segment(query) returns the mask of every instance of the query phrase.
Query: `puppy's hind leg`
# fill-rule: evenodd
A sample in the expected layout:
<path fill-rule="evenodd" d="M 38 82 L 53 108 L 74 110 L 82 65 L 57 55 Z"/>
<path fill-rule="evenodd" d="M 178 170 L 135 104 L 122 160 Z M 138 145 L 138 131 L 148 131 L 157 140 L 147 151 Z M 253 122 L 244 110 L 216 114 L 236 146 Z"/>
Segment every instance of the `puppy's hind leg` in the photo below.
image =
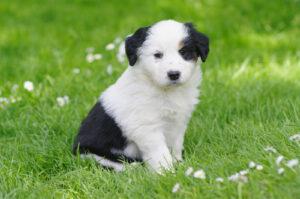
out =
<path fill-rule="evenodd" d="M 95 154 L 90 153 L 88 154 L 81 154 L 80 156 L 83 160 L 84 158 L 91 159 L 95 159 L 98 163 L 100 165 L 106 168 L 111 168 L 115 170 L 116 172 L 120 172 L 125 170 L 125 165 L 121 163 L 112 161 L 113 160 L 106 159 L 103 157 L 99 156 Z"/>

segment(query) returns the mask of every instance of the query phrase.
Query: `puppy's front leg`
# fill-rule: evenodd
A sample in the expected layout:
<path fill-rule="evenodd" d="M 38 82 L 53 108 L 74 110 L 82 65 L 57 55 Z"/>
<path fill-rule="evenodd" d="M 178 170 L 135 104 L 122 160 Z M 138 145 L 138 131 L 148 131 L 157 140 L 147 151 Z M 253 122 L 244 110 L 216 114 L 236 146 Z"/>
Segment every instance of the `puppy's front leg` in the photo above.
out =
<path fill-rule="evenodd" d="M 186 126 L 184 125 L 176 125 L 169 131 L 172 133 L 169 133 L 167 139 L 169 148 L 170 148 L 172 154 L 177 161 L 181 162 L 182 160 L 182 155 L 184 139 L 185 129 L 186 131 Z"/>
<path fill-rule="evenodd" d="M 172 162 L 172 158 L 169 150 L 166 143 L 164 135 L 160 132 L 156 132 L 154 133 L 150 131 L 145 131 L 141 132 L 137 132 L 134 140 L 142 154 L 143 161 L 144 161 L 148 162 L 151 167 L 157 172 L 161 174 L 163 169 L 171 170 L 173 169 Z"/>
<path fill-rule="evenodd" d="M 173 154 L 175 157 L 177 161 L 182 162 L 183 159 L 182 158 L 183 145 L 184 137 L 184 133 L 182 133 L 182 134 L 178 136 L 178 137 L 174 142 L 172 146 L 172 150 Z"/>

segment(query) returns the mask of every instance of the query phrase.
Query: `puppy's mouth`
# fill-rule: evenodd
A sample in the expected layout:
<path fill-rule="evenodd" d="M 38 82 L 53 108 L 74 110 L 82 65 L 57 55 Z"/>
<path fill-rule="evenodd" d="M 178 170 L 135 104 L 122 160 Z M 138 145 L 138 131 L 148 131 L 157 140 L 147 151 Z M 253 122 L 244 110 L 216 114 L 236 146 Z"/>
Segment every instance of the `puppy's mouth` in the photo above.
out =
<path fill-rule="evenodd" d="M 172 86 L 176 86 L 182 83 L 181 82 L 180 80 L 171 80 L 170 82 L 169 80 L 169 85 Z"/>

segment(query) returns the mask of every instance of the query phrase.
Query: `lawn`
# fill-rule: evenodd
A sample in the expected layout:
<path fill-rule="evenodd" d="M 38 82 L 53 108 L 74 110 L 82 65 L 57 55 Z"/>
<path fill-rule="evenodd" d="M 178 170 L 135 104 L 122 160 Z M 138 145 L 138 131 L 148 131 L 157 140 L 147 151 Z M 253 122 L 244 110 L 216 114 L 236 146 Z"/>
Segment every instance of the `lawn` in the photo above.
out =
<path fill-rule="evenodd" d="M 229 1 L 215 0 L 158 0 L 146 1 L 130 0 L 126 1 L 116 0 L 105 1 L 87 0 L 40 0 L 0 0 L 0 97 L 7 98 L 8 102 L 0 101 L 0 198 L 179 198 L 300 198 L 300 164 L 290 168 L 286 165 L 290 159 L 300 159 L 300 141 L 290 141 L 290 136 L 300 133 L 300 0 L 272 1 L 251 0 L 247 1 L 233 0 Z M 116 81 L 127 66 L 127 61 L 123 64 L 119 62 L 116 56 L 118 48 L 109 51 L 104 48 L 118 37 L 123 39 L 138 28 L 150 25 L 162 19 L 173 19 L 183 22 L 194 22 L 197 29 L 209 36 L 211 50 L 207 60 L 202 66 L 203 74 L 203 82 L 201 86 L 201 101 L 193 115 L 185 137 L 184 163 L 176 164 L 176 174 L 168 173 L 161 176 L 153 173 L 141 166 L 119 174 L 97 167 L 94 162 L 82 161 L 72 155 L 72 146 L 81 121 L 92 107 L 103 90 Z M 227 178 L 235 173 L 249 168 L 249 172 L 246 176 L 248 183 L 235 182 Z M 190 166 L 196 170 L 203 169 L 207 175 L 205 179 L 194 178 L 192 174 L 186 177 L 185 172 Z M 102 53 L 102 59 L 89 63 L 86 59 L 87 54 L 86 49 L 94 46 L 94 53 Z M 61 107 L 57 101 L 57 97 L 69 96 L 69 103 Z M 33 81 L 34 89 L 30 92 L 23 87 L 25 81 Z M 263 166 L 263 170 L 248 167 L 250 161 Z M 172 194 L 172 188 L 177 183 L 181 184 L 178 191 Z M 284 157 L 279 166 L 275 162 L 280 154 Z M 267 146 L 273 147 L 277 152 L 264 151 Z M 217 177 L 223 178 L 225 182 L 216 182 Z M 284 168 L 284 173 L 278 174 L 278 168 Z"/>

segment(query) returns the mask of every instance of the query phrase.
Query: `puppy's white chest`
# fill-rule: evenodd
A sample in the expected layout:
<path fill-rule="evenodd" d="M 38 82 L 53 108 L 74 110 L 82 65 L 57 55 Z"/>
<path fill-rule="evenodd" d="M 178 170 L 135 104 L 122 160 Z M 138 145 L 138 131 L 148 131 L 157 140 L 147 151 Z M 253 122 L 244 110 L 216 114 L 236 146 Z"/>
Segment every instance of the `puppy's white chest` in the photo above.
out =
<path fill-rule="evenodd" d="M 178 112 L 174 107 L 172 107 L 165 105 L 167 106 L 162 107 L 162 111 L 161 109 L 162 114 L 162 118 L 168 120 L 175 120 L 177 116 Z"/>

